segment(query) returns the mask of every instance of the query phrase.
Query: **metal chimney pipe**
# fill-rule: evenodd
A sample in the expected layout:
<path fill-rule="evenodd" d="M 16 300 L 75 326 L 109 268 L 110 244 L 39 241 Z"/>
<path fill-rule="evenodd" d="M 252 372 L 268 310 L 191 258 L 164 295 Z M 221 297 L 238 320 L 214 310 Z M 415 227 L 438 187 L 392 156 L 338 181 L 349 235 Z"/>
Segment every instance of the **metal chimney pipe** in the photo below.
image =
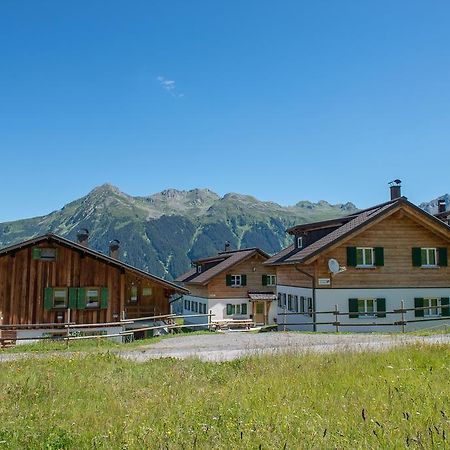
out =
<path fill-rule="evenodd" d="M 231 245 L 229 241 L 226 241 L 225 244 L 224 248 L 225 252 L 230 250 Z"/>
<path fill-rule="evenodd" d="M 77 233 L 77 239 L 79 244 L 83 246 L 88 247 L 89 235 L 89 231 L 85 228 L 81 228 Z"/>
<path fill-rule="evenodd" d="M 119 256 L 120 241 L 116 239 L 112 240 L 111 240 L 109 244 L 109 256 L 112 258 L 116 259 L 120 259 Z"/>

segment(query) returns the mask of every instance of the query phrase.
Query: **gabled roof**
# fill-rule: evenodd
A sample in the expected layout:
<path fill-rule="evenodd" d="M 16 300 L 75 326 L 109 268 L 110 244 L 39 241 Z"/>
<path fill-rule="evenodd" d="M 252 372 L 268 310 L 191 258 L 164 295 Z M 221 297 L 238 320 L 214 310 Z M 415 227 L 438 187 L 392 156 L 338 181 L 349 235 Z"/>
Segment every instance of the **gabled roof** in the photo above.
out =
<path fill-rule="evenodd" d="M 333 245 L 351 236 L 358 231 L 376 220 L 404 206 L 410 207 L 426 219 L 432 221 L 437 226 L 447 233 L 450 240 L 450 227 L 443 222 L 402 197 L 373 207 L 359 212 L 346 217 L 350 220 L 345 221 L 339 228 L 335 229 L 328 234 L 302 249 L 296 249 L 293 244 L 270 258 L 264 263 L 268 265 L 279 265 L 304 263 L 321 253 Z M 314 223 L 309 225 L 314 229 Z"/>
<path fill-rule="evenodd" d="M 391 204 L 395 203 L 398 199 L 392 200 L 371 207 L 346 216 L 342 216 L 337 218 L 329 219 L 322 221 L 315 222 L 302 224 L 294 226 L 286 230 L 288 234 L 296 234 L 304 232 L 309 231 L 326 228 L 338 227 L 344 225 L 363 213 L 380 209 Z"/>
<path fill-rule="evenodd" d="M 174 290 L 181 293 L 187 293 L 187 290 L 171 282 L 158 277 L 147 272 L 127 264 L 121 261 L 94 250 L 57 235 L 51 233 L 43 235 L 0 249 L 0 256 L 10 254 L 27 247 L 39 244 L 43 242 L 55 242 L 66 247 L 73 249 L 87 255 L 89 255 L 108 264 L 121 269 L 128 270 L 152 280 L 153 281 L 161 284 L 167 288 Z"/>
<path fill-rule="evenodd" d="M 194 261 L 195 265 L 207 263 L 211 264 L 210 267 L 198 274 L 196 267 L 192 268 L 184 274 L 178 277 L 175 281 L 188 284 L 207 285 L 212 278 L 230 269 L 237 264 L 243 262 L 256 254 L 260 254 L 265 259 L 269 258 L 268 254 L 262 250 L 257 248 L 249 248 L 240 250 L 221 252 L 215 256 Z"/>

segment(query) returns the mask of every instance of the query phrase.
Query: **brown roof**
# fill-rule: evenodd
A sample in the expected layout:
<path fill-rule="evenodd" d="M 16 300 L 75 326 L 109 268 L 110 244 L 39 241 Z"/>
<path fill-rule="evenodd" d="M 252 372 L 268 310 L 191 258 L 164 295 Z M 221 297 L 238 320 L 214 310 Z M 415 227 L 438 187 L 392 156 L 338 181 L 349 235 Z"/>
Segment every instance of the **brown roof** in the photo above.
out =
<path fill-rule="evenodd" d="M 293 264 L 305 262 L 341 240 L 351 235 L 369 223 L 393 210 L 398 208 L 402 205 L 407 205 L 428 218 L 446 228 L 447 232 L 450 232 L 450 227 L 441 221 L 410 202 L 403 197 L 362 211 L 354 215 L 350 216 L 351 220 L 341 226 L 305 248 L 297 249 L 292 245 L 275 255 L 265 262 L 265 264 L 279 265 L 280 264 Z"/>
<path fill-rule="evenodd" d="M 196 268 L 192 268 L 184 274 L 180 276 L 176 279 L 176 282 L 190 283 L 195 284 L 206 285 L 214 277 L 225 271 L 229 270 L 235 265 L 242 262 L 258 253 L 265 258 L 269 258 L 269 255 L 260 249 L 256 248 L 248 248 L 250 249 L 245 249 L 233 251 L 221 252 L 218 256 L 195 261 L 195 263 L 200 263 L 213 261 L 217 260 L 218 263 L 199 273 L 197 272 Z"/>
<path fill-rule="evenodd" d="M 158 277 L 147 272 L 132 266 L 121 261 L 94 250 L 52 233 L 48 233 L 22 242 L 17 244 L 6 247 L 0 250 L 0 256 L 19 250 L 26 247 L 38 244 L 42 242 L 56 242 L 62 245 L 76 250 L 82 252 L 113 266 L 131 271 L 150 279 L 180 293 L 186 293 L 189 291 L 176 284 Z"/>

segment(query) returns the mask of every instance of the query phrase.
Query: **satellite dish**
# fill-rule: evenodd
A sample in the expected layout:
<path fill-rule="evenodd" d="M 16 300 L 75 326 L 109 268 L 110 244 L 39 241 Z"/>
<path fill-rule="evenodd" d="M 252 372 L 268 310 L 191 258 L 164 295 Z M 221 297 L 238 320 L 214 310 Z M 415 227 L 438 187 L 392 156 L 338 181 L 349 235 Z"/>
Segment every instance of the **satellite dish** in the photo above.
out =
<path fill-rule="evenodd" d="M 339 262 L 335 259 L 330 259 L 328 262 L 328 267 L 330 272 L 334 274 L 339 273 L 340 269 L 340 267 Z"/>

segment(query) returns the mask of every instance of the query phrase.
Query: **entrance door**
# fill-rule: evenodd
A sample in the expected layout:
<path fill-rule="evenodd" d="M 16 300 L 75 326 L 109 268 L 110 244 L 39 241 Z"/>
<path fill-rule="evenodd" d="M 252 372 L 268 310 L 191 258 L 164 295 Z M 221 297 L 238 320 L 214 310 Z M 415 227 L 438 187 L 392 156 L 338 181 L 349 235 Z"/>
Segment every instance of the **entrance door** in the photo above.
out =
<path fill-rule="evenodd" d="M 254 309 L 255 307 L 254 314 L 254 319 L 255 323 L 260 324 L 266 324 L 265 317 L 265 302 L 254 302 Z"/>

